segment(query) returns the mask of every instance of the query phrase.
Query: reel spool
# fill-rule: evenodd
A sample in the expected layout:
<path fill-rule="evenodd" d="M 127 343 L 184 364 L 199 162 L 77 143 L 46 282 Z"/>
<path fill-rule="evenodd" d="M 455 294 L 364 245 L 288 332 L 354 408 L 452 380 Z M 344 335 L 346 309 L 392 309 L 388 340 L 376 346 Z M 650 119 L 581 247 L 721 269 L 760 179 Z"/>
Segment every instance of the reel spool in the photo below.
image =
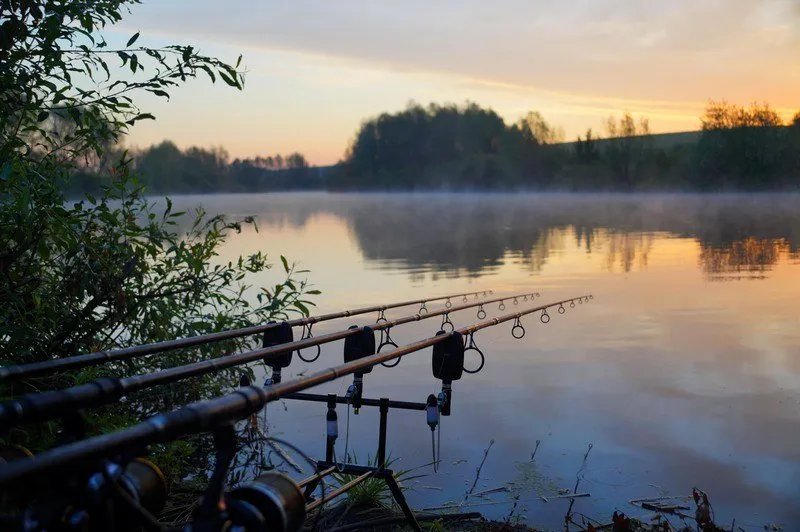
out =
<path fill-rule="evenodd" d="M 121 487 L 140 505 L 153 515 L 157 516 L 164 509 L 168 494 L 166 480 L 162 471 L 154 464 L 148 460 L 140 457 L 133 460 L 126 466 L 123 474 L 118 481 Z"/>
<path fill-rule="evenodd" d="M 143 518 L 144 513 L 157 517 L 165 506 L 167 498 L 167 487 L 164 475 L 156 465 L 143 458 L 135 458 L 124 467 L 112 462 L 102 464 L 103 471 L 90 474 L 83 490 L 80 484 L 59 485 L 53 486 L 45 493 L 40 492 L 40 498 L 28 506 L 22 518 L 24 530 L 49 531 L 92 531 L 114 530 L 120 532 L 139 532 L 146 528 Z"/>
<path fill-rule="evenodd" d="M 233 527 L 242 527 L 249 532 L 296 532 L 300 530 L 306 517 L 305 499 L 299 485 L 284 474 L 268 472 L 251 483 L 233 490 L 225 495 L 225 500 Z"/>

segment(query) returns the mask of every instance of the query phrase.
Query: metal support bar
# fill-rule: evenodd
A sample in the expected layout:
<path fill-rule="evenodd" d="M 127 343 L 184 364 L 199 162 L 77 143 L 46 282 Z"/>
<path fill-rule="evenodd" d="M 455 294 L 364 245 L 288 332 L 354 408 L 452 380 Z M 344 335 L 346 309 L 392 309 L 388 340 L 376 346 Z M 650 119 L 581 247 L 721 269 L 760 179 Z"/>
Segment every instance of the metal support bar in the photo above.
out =
<path fill-rule="evenodd" d="M 385 467 L 386 457 L 387 420 L 389 408 L 389 398 L 380 398 L 380 404 L 379 437 L 377 457 L 377 466 L 381 469 Z"/>
<path fill-rule="evenodd" d="M 327 462 L 334 462 L 334 452 L 335 438 L 326 437 L 326 445 L 325 456 Z M 337 403 L 335 394 L 329 394 L 326 399 L 327 404 L 329 409 L 335 409 Z"/>
<path fill-rule="evenodd" d="M 304 401 L 319 402 L 325 402 L 330 406 L 331 395 L 299 393 L 292 393 L 284 396 L 284 399 L 292 399 Z M 388 404 L 389 408 L 408 410 L 424 411 L 426 407 L 425 403 L 398 401 L 389 400 Z M 380 407 L 383 400 L 362 398 L 362 402 L 361 406 L 367 406 Z M 342 396 L 334 396 L 336 404 L 347 404 L 347 398 Z"/>
<path fill-rule="evenodd" d="M 423 532 L 417 520 L 407 502 L 403 494 L 401 489 L 393 475 L 383 477 L 385 480 L 395 500 L 403 512 L 410 527 L 416 532 Z"/>

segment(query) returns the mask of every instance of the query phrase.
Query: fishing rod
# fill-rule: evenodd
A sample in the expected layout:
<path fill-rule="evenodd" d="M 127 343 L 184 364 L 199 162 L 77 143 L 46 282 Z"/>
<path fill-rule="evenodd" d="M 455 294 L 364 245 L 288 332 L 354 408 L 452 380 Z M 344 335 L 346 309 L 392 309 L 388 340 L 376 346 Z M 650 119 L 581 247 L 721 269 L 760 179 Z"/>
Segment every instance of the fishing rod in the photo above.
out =
<path fill-rule="evenodd" d="M 226 397 L 194 403 L 169 414 L 161 414 L 129 429 L 54 449 L 39 456 L 32 471 L 24 472 L 27 460 L 11 462 L 6 470 L 0 469 L 0 485 L 28 475 L 49 474 L 46 485 L 36 489 L 34 502 L 28 502 L 22 517 L 0 516 L 7 524 L 35 532 L 53 528 L 97 532 L 107 529 L 177 531 L 174 527 L 158 522 L 157 517 L 167 500 L 167 486 L 159 467 L 140 457 L 150 444 L 171 440 L 192 432 L 212 432 L 216 451 L 213 473 L 185 531 L 232 529 L 253 532 L 271 530 L 298 532 L 309 515 L 331 500 L 370 478 L 385 482 L 412 530 L 422 532 L 417 518 L 409 507 L 395 476 L 386 462 L 386 422 L 389 408 L 426 411 L 427 424 L 434 430 L 440 415 L 449 415 L 450 394 L 444 393 L 453 380 L 460 380 L 466 347 L 465 334 L 473 337 L 476 331 L 513 319 L 512 336 L 522 338 L 525 333 L 520 317 L 540 310 L 543 324 L 551 321 L 546 309 L 558 306 L 559 313 L 565 313 L 564 304 L 587 303 L 593 296 L 584 296 L 541 306 L 449 332 L 441 331 L 435 336 L 385 353 L 363 354 L 359 358 L 303 378 L 262 388 L 248 386 Z M 300 391 L 346 375 L 370 372 L 374 366 L 427 347 L 433 346 L 432 363 L 434 376 L 443 380 L 443 392 L 438 399 L 431 393 L 426 403 L 364 399 L 365 406 L 380 407 L 380 424 L 377 463 L 373 466 L 336 462 L 332 444 L 337 436 L 335 405 L 345 399 L 332 394 L 321 400 L 328 402 L 326 458 L 315 463 L 316 474 L 298 483 L 282 473 L 268 472 L 248 483 L 226 492 L 225 479 L 230 471 L 237 451 L 235 421 L 253 414 L 269 402 L 282 398 L 318 400 L 313 396 Z M 313 499 L 311 495 L 324 477 L 337 470 L 354 478 L 330 492 L 323 489 L 320 499 Z M 282 442 L 312 463 L 311 459 L 291 443 Z M 67 476 L 52 474 L 63 468 L 69 469 Z M 448 405 L 448 413 L 443 411 L 443 400 Z M 280 441 L 266 436 L 265 441 Z"/>
<path fill-rule="evenodd" d="M 446 306 L 450 307 L 452 299 L 463 298 L 466 303 L 466 297 L 493 294 L 491 290 L 473 292 L 393 303 L 331 313 L 323 315 L 296 319 L 280 323 L 272 322 L 265 324 L 171 340 L 79 355 L 41 362 L 0 367 L 0 382 L 40 376 L 51 372 L 75 369 L 103 364 L 108 362 L 124 360 L 179 349 L 214 343 L 235 338 L 263 333 L 287 323 L 290 327 L 299 326 L 309 327 L 316 323 L 374 312 L 380 312 L 382 316 L 386 310 L 419 304 L 421 312 L 427 310 L 426 304 L 435 301 L 446 300 Z"/>
<path fill-rule="evenodd" d="M 388 335 L 392 327 L 443 315 L 442 328 L 453 325 L 449 318 L 450 313 L 471 308 L 478 307 L 478 319 L 486 317 L 485 304 L 500 303 L 499 308 L 505 308 L 505 301 L 534 300 L 539 294 L 535 292 L 452 306 L 447 308 L 410 315 L 389 321 L 381 315 L 378 322 L 370 326 L 359 327 L 355 326 L 345 330 L 294 341 L 287 321 L 277 325 L 286 335 L 263 348 L 242 353 L 233 354 L 145 374 L 121 378 L 117 377 L 101 377 L 91 382 L 64 389 L 32 393 L 0 403 L 0 431 L 5 431 L 18 424 L 74 415 L 79 409 L 92 408 L 114 403 L 126 395 L 137 391 L 186 379 L 261 360 L 275 369 L 288 366 L 293 352 L 342 339 L 359 336 L 361 340 L 356 347 L 358 353 L 352 356 L 361 356 L 375 352 L 365 340 L 377 330 L 386 332 L 386 341 L 381 342 L 378 351 L 386 345 L 397 347 Z M 363 389 L 359 380 L 353 392 L 356 405 Z M 354 348 L 345 345 L 346 359 Z"/>
<path fill-rule="evenodd" d="M 471 337 L 479 330 L 513 320 L 515 328 L 522 327 L 520 319 L 524 316 L 540 311 L 542 324 L 551 321 L 547 310 L 556 307 L 561 315 L 565 304 L 585 303 L 594 298 L 592 294 L 563 300 L 505 315 L 448 332 L 441 331 L 437 335 L 410 343 L 383 353 L 376 353 L 295 379 L 266 387 L 250 386 L 242 387 L 225 396 L 192 403 L 172 412 L 159 414 L 139 424 L 108 434 L 97 436 L 54 448 L 37 455 L 35 460 L 15 460 L 0 469 L 0 485 L 7 485 L 21 479 L 46 473 L 51 475 L 80 462 L 84 463 L 142 448 L 148 445 L 164 443 L 185 435 L 211 431 L 217 427 L 246 418 L 259 411 L 268 403 L 289 395 L 359 372 L 368 370 L 381 363 L 390 361 L 444 342 L 461 345 L 461 360 L 465 349 L 463 342 L 465 336 Z"/>

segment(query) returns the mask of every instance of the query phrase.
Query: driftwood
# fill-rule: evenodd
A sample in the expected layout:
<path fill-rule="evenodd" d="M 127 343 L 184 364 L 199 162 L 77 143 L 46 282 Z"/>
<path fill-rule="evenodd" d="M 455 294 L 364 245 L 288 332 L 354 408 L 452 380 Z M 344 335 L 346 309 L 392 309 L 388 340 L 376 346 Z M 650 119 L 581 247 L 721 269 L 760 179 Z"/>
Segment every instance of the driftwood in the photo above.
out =
<path fill-rule="evenodd" d="M 569 499 L 582 498 L 591 497 L 590 493 L 568 493 L 566 494 L 550 496 L 539 496 L 539 498 L 545 502 L 555 499 Z"/>

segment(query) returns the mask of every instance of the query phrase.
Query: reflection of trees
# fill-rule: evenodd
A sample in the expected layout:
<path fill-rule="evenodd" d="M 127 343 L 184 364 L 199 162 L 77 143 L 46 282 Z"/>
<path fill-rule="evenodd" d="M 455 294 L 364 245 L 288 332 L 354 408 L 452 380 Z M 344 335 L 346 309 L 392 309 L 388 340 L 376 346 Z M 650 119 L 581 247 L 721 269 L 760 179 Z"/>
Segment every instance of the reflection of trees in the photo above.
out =
<path fill-rule="evenodd" d="M 787 241 L 782 239 L 774 240 L 749 237 L 742 240 L 735 241 L 726 246 L 720 247 L 702 246 L 699 261 L 703 270 L 711 280 L 757 279 L 765 277 L 765 273 L 772 269 L 781 259 L 787 259 L 790 254 L 790 247 Z"/>
<path fill-rule="evenodd" d="M 603 232 L 602 238 L 595 237 L 595 240 L 599 240 L 605 244 L 603 248 L 606 256 L 606 265 L 609 270 L 614 270 L 617 265 L 626 273 L 632 272 L 635 264 L 640 269 L 646 269 L 649 253 L 652 249 L 653 239 L 653 233 L 626 233 L 615 231 L 610 232 Z"/>
<path fill-rule="evenodd" d="M 735 255 L 742 266 L 760 260 L 764 272 L 776 263 L 765 260 L 771 255 L 766 250 L 756 254 L 752 242 L 746 246 L 750 254 L 741 251 L 747 239 L 784 242 L 786 253 L 797 253 L 800 242 L 800 197 L 771 196 L 757 199 L 744 196 L 657 196 L 529 195 L 514 196 L 502 195 L 475 196 L 471 195 L 392 195 L 362 196 L 366 200 L 344 213 L 366 258 L 376 262 L 390 261 L 421 270 L 478 275 L 496 270 L 508 258 L 518 258 L 531 271 L 539 271 L 553 254 L 567 248 L 565 238 L 574 232 L 576 243 L 590 253 L 601 253 L 609 269 L 619 268 L 626 272 L 646 267 L 656 232 L 697 238 L 704 249 Z"/>
<path fill-rule="evenodd" d="M 566 249 L 573 234 L 577 245 L 588 253 L 601 253 L 609 267 L 626 271 L 646 267 L 655 232 L 696 239 L 701 245 L 701 266 L 708 275 L 717 275 L 725 269 L 752 272 L 751 266 L 759 267 L 754 273 L 761 275 L 781 260 L 797 260 L 800 247 L 800 195 L 646 195 L 538 194 L 315 194 L 225 195 L 200 197 L 210 212 L 223 212 L 241 216 L 256 215 L 260 225 L 302 227 L 317 214 L 332 214 L 346 221 L 365 259 L 374 267 L 400 268 L 417 277 L 434 274 L 449 277 L 492 273 L 508 260 L 520 261 L 529 271 L 539 271 L 554 254 Z M 185 200 L 198 202 L 197 195 Z"/>

